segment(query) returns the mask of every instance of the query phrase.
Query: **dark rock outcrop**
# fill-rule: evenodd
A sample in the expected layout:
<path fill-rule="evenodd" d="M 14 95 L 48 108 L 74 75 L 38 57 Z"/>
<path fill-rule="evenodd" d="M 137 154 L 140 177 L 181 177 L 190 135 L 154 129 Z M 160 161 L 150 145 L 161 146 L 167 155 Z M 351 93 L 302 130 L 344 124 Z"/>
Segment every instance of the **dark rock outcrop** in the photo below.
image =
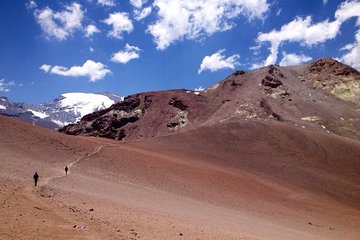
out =
<path fill-rule="evenodd" d="M 189 107 L 186 105 L 180 100 L 176 98 L 172 98 L 169 102 L 169 105 L 171 105 L 175 107 L 176 108 L 180 109 L 182 111 L 186 110 Z"/>
<path fill-rule="evenodd" d="M 243 75 L 247 72 L 243 70 L 239 70 L 237 71 L 236 71 L 231 75 L 236 76 Z"/>
<path fill-rule="evenodd" d="M 268 75 L 262 80 L 261 84 L 267 87 L 276 88 L 281 85 L 282 85 L 282 82 L 278 79 Z"/>

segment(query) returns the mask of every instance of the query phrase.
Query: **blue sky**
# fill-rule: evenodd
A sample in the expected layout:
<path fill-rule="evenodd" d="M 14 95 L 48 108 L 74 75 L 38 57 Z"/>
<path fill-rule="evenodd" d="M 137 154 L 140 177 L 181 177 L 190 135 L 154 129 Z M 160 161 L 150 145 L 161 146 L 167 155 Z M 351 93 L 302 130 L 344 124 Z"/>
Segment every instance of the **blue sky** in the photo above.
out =
<path fill-rule="evenodd" d="M 270 64 L 291 65 L 305 63 L 317 58 L 331 56 L 360 70 L 360 0 L 343 1 L 331 0 L 276 0 L 141 0 L 70 0 L 1 0 L 0 5 L 0 94 L 17 102 L 40 103 L 49 101 L 66 92 L 99 92 L 108 91 L 122 96 L 145 91 L 183 88 L 187 89 L 206 88 L 223 79 L 237 69 L 249 70 Z"/>

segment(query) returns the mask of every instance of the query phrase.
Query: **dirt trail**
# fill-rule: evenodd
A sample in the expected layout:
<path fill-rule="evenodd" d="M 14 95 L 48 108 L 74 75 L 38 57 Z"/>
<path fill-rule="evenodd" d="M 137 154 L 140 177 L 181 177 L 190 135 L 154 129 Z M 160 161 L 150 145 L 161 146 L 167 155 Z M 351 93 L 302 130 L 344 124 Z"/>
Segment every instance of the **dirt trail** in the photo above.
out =
<path fill-rule="evenodd" d="M 73 166 L 81 161 L 94 155 L 101 151 L 101 149 L 105 146 L 103 145 L 102 145 L 98 147 L 93 151 L 77 158 L 77 159 L 67 164 L 68 168 L 69 168 L 68 175 L 72 174 L 71 173 L 71 169 Z M 39 186 L 43 186 L 42 187 L 50 183 L 51 181 L 65 177 L 67 176 L 65 175 L 64 174 L 64 170 L 60 169 L 62 170 L 58 170 L 59 174 L 56 175 L 56 176 L 45 178 Z"/>
<path fill-rule="evenodd" d="M 49 188 L 52 192 L 50 184 L 53 180 L 67 177 L 61 168 L 55 175 L 45 178 L 35 187 L 32 185 L 25 185 L 22 183 L 11 183 L 3 184 L 6 188 L 2 188 L 2 193 L 10 192 L 7 194 L 3 194 L 4 198 L 12 192 L 13 196 L 12 199 L 1 199 L 4 205 L 5 210 L 4 217 L 0 221 L 0 226 L 5 226 L 0 228 L 0 234 L 7 239 L 31 239 L 35 237 L 39 239 L 81 239 L 92 240 L 104 238 L 104 235 L 98 231 L 97 226 L 76 214 L 71 214 L 66 206 L 59 206 L 55 207 L 43 197 L 50 197 L 47 194 Z M 74 167 L 75 164 L 98 153 L 104 146 L 101 145 L 91 152 L 79 157 L 68 164 L 69 168 Z M 6 215 L 6 211 L 12 212 Z"/>
<path fill-rule="evenodd" d="M 82 160 L 83 160 L 96 154 L 100 152 L 103 147 L 104 147 L 106 146 L 102 145 L 98 147 L 92 152 L 87 154 L 85 154 L 85 155 L 78 158 L 74 161 L 70 163 L 66 166 L 68 166 L 68 168 L 70 168 L 74 165 L 81 161 Z"/>
<path fill-rule="evenodd" d="M 66 239 L 93 240 L 101 238 L 95 230 L 89 228 L 85 229 L 74 228 L 74 224 L 80 224 L 82 223 L 67 211 L 63 211 L 63 208 L 54 207 L 42 198 L 34 193 L 37 188 L 12 180 L 1 179 L 1 189 L 0 200 L 1 204 L 0 233 L 0 239 L 24 239 L 48 239 L 59 240 Z"/>

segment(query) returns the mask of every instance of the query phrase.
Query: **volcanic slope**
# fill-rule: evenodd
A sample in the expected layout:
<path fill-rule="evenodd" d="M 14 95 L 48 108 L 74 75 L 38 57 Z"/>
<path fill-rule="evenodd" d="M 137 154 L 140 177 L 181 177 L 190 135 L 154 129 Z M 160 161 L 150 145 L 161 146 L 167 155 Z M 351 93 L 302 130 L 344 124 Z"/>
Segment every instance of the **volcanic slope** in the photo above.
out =
<path fill-rule="evenodd" d="M 198 92 L 183 90 L 176 90 L 142 93 L 129 96 L 122 102 L 113 105 L 109 108 L 86 116 L 78 123 L 69 125 L 61 130 L 68 134 L 103 137 L 117 139 L 134 140 L 157 136 L 170 135 L 196 128 L 202 126 L 210 126 L 219 122 L 234 121 L 276 121 L 301 128 L 307 128 L 317 132 L 325 132 L 332 133 L 360 140 L 360 72 L 331 58 L 323 58 L 306 65 L 291 67 L 282 67 L 273 65 L 252 71 L 237 71 L 222 81 L 216 84 L 205 91 Z"/>
<path fill-rule="evenodd" d="M 0 198 L 2 216 L 0 220 L 0 236 L 10 239 L 141 239 L 360 239 L 360 233 L 360 186 L 360 145 L 358 141 L 332 134 L 313 131 L 275 121 L 228 121 L 172 135 L 131 142 L 124 142 L 102 138 L 96 138 L 64 135 L 0 116 L 0 182 Z M 34 188 L 31 177 L 34 171 L 38 171 L 41 177 L 39 186 Z M 69 175 L 64 176 L 64 165 L 70 166 Z"/>

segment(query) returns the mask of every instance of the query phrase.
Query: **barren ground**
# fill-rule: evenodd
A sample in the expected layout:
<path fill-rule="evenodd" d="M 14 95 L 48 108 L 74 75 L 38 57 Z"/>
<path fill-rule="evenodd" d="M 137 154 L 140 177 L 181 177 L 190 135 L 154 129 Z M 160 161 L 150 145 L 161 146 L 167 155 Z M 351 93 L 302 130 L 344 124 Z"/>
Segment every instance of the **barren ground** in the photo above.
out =
<path fill-rule="evenodd" d="M 268 121 L 263 123 L 226 124 L 186 132 L 182 134 L 130 143 L 126 143 L 103 139 L 68 136 L 0 117 L 0 206 L 1 210 L 0 227 L 0 239 L 198 239 L 360 239 L 360 206 L 359 201 L 360 143 L 334 134 L 316 133 Z M 36 170 L 40 175 L 39 186 L 34 187 L 32 176 Z M 66 177 L 63 168 L 68 165 L 70 170 Z"/>

